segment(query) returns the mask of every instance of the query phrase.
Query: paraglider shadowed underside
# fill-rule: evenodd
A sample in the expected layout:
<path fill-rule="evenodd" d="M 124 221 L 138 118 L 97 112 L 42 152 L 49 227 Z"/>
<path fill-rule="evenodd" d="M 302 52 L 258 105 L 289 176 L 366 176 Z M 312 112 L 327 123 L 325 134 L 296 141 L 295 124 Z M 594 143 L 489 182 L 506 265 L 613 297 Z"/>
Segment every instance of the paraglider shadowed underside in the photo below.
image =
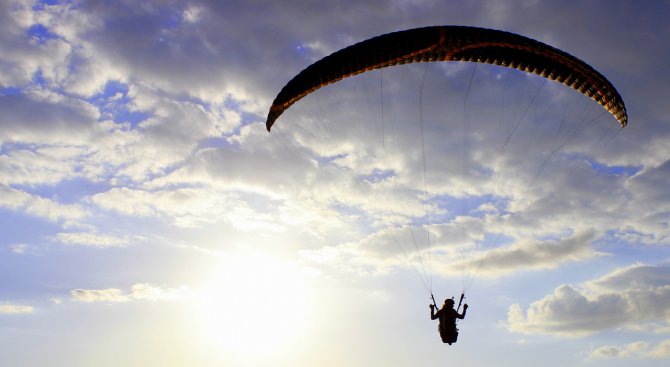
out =
<path fill-rule="evenodd" d="M 503 31 L 463 26 L 434 26 L 390 33 L 369 39 L 340 50 L 314 63 L 302 71 L 285 85 L 273 102 L 266 121 L 266 127 L 269 132 L 277 119 L 290 106 L 313 91 L 347 77 L 359 74 L 370 70 L 408 63 L 440 61 L 467 61 L 491 64 L 514 68 L 539 75 L 548 79 L 560 82 L 591 98 L 608 110 L 624 128 L 627 123 L 627 115 L 624 103 L 616 89 L 605 77 L 583 61 L 563 51 L 526 37 Z"/>

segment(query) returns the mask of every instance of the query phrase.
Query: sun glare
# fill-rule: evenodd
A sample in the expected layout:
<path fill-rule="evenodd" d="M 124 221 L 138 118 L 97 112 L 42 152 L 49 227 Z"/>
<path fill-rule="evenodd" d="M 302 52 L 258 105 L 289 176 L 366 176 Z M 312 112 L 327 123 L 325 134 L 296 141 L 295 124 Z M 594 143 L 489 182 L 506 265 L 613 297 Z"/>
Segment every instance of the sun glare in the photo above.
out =
<path fill-rule="evenodd" d="M 227 257 L 221 266 L 219 272 L 213 276 L 209 284 L 202 290 L 197 298 L 197 311 L 201 320 L 203 335 L 207 343 L 220 353 L 260 357 L 278 353 L 294 345 L 301 332 L 307 327 L 310 308 L 310 292 L 306 273 L 294 264 L 261 255 L 236 255 Z"/>

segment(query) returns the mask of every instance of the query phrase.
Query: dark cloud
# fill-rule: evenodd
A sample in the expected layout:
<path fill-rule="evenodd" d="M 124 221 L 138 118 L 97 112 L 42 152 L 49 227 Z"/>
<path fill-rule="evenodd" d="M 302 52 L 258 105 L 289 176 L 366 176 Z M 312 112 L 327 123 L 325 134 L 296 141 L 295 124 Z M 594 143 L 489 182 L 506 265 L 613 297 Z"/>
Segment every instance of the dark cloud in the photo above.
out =
<path fill-rule="evenodd" d="M 97 124 L 97 110 L 86 103 L 46 92 L 38 92 L 34 93 L 15 94 L 0 96 L 0 134 L 2 138 L 2 143 L 47 144 L 65 144 L 80 145 L 89 144 L 92 138 L 101 132 Z"/>
<path fill-rule="evenodd" d="M 667 210 L 664 204 L 670 203 L 670 192 L 665 185 L 670 179 L 670 161 L 667 161 L 659 166 L 646 169 L 636 175 L 626 182 L 626 186 L 630 191 L 634 193 L 634 197 L 635 205 L 641 205 L 648 210 L 658 209 Z"/>
<path fill-rule="evenodd" d="M 594 250 L 591 243 L 595 237 L 594 231 L 586 231 L 556 240 L 543 240 L 521 239 L 517 242 L 482 252 L 474 252 L 463 255 L 464 259 L 454 259 L 442 262 L 446 272 L 470 272 L 476 269 L 483 276 L 498 276 L 520 271 L 555 268 L 567 262 L 584 261 L 604 254 Z"/>

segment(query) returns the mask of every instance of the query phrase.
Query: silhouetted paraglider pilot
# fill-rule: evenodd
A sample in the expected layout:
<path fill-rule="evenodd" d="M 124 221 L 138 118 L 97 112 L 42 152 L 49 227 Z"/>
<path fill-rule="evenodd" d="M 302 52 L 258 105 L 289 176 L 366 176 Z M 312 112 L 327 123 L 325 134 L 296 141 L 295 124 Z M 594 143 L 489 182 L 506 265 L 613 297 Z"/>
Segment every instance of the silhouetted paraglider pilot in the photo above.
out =
<path fill-rule="evenodd" d="M 439 319 L 439 324 L 438 328 L 442 341 L 450 345 L 456 342 L 458 337 L 458 330 L 456 326 L 456 319 L 464 319 L 467 311 L 468 305 L 464 303 L 462 315 L 458 313 L 458 309 L 454 309 L 454 302 L 453 298 L 444 300 L 443 308 L 436 311 L 437 306 L 434 303 L 429 305 L 431 312 L 431 320 Z M 465 295 L 461 295 L 461 299 L 458 307 L 460 310 L 460 305 Z"/>

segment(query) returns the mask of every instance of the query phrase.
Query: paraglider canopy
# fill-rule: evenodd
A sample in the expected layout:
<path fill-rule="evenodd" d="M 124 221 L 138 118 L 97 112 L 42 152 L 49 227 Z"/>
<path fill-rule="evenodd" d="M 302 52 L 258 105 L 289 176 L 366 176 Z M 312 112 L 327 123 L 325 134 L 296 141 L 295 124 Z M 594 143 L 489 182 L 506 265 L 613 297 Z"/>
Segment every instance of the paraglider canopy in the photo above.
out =
<path fill-rule="evenodd" d="M 625 127 L 628 120 L 625 104 L 614 86 L 599 72 L 583 61 L 561 50 L 532 39 L 505 31 L 463 26 L 433 26 L 390 33 L 369 39 L 340 50 L 312 64 L 300 72 L 284 86 L 276 97 L 267 115 L 266 127 L 269 132 L 277 120 L 290 106 L 318 89 L 346 78 L 373 70 L 398 65 L 422 62 L 459 61 L 490 64 L 512 69 L 516 69 L 562 83 L 597 102 L 614 117 L 621 127 Z M 464 319 L 468 305 L 463 303 L 463 293 L 455 310 L 455 300 L 449 298 L 439 315 L 432 312 L 438 308 L 432 293 L 431 250 L 428 209 L 426 209 L 425 222 L 428 263 L 428 272 L 422 263 L 421 254 L 409 224 L 410 233 L 423 273 L 414 269 L 431 296 L 431 319 L 441 318 L 440 334 L 445 344 L 456 342 L 458 335 L 455 319 Z M 424 204 L 432 198 L 427 187 L 426 162 L 422 108 L 423 80 L 419 92 L 419 116 L 416 120 L 420 129 L 421 158 L 423 170 L 423 194 L 420 199 Z M 569 132 L 557 144 L 538 156 L 542 156 L 538 167 L 530 177 L 530 186 L 536 180 L 554 154 L 573 136 L 579 133 L 580 129 L 564 129 Z M 504 142 L 497 152 L 497 156 L 503 156 L 510 139 L 538 94 L 538 90 L 509 133 L 502 134 Z M 469 142 L 463 141 L 462 176 L 466 176 L 469 159 Z M 469 86 L 464 99 L 464 141 L 466 136 L 469 117 L 467 109 Z M 380 76 L 381 118 L 383 132 L 384 114 L 382 80 Z M 398 170 L 390 169 L 390 186 L 397 185 Z M 396 243 L 409 262 L 409 258 L 390 230 L 391 242 Z M 486 258 L 482 257 L 479 261 L 472 277 L 478 272 Z M 562 123 L 554 133 L 554 137 L 560 136 Z M 502 232 L 499 228 L 492 241 L 496 241 Z M 382 132 L 383 152 L 387 151 Z M 464 313 L 459 313 L 462 304 Z M 473 70 L 470 83 L 475 75 Z M 461 198 L 467 194 L 460 193 Z"/>
<path fill-rule="evenodd" d="M 274 100 L 267 117 L 266 127 L 269 132 L 277 119 L 290 106 L 313 91 L 342 79 L 368 71 L 395 65 L 418 62 L 449 61 L 466 61 L 492 64 L 526 71 L 564 84 L 591 98 L 608 110 L 617 120 L 623 128 L 627 123 L 627 115 L 624 103 L 616 89 L 603 75 L 581 60 L 563 51 L 526 37 L 504 31 L 464 26 L 433 26 L 390 33 L 369 39 L 340 50 L 314 63 L 302 71 L 286 84 Z"/>

